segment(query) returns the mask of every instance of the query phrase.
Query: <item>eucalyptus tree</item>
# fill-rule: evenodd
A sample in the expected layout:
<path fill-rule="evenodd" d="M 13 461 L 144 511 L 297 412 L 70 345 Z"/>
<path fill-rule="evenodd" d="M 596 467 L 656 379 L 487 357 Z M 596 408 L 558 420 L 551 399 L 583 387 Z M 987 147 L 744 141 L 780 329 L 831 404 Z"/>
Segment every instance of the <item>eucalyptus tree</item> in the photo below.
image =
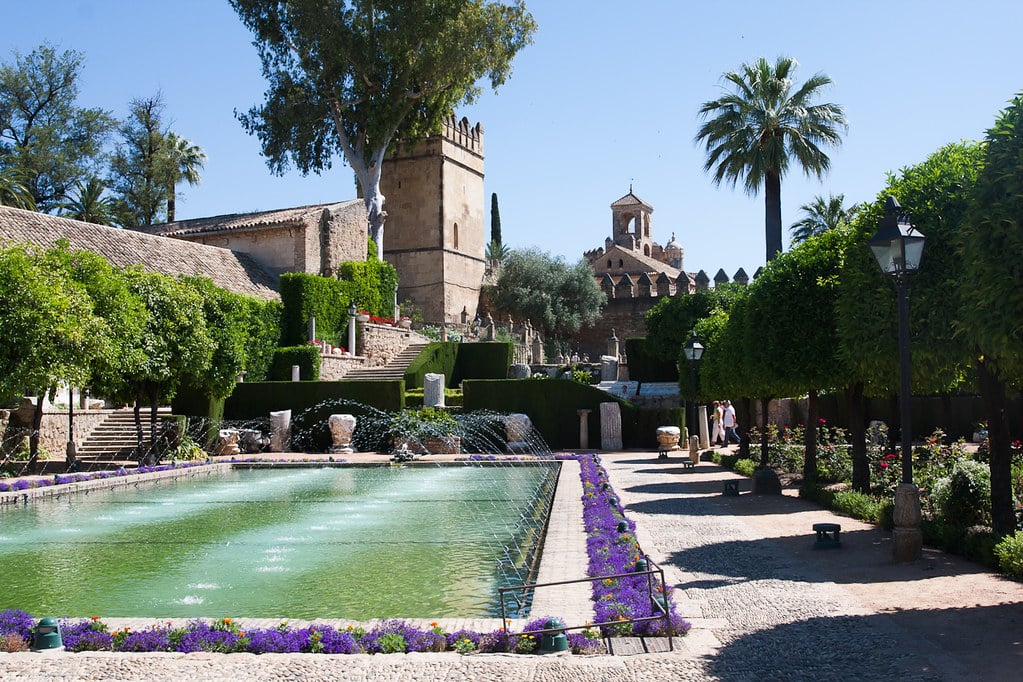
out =
<path fill-rule="evenodd" d="M 103 148 L 116 123 L 109 112 L 99 108 L 86 108 L 78 105 L 79 79 L 84 62 L 83 54 L 72 50 L 58 52 L 54 47 L 44 44 L 27 54 L 13 52 L 13 62 L 0 65 L 0 169 L 14 169 L 20 172 L 37 210 L 48 212 L 57 209 L 77 183 L 100 171 L 105 162 Z"/>
<path fill-rule="evenodd" d="M 803 242 L 812 237 L 837 228 L 848 223 L 858 210 L 858 205 L 854 204 L 846 208 L 844 194 L 831 195 L 826 199 L 818 194 L 813 201 L 800 207 L 804 215 L 801 219 L 790 226 L 791 242 L 793 246 Z"/>
<path fill-rule="evenodd" d="M 515 54 L 530 42 L 536 24 L 521 0 L 506 3 L 481 0 L 229 0 L 244 24 L 254 33 L 264 75 L 269 82 L 264 104 L 237 116 L 245 129 L 259 138 L 269 169 L 281 175 L 293 164 L 303 173 L 329 170 L 338 151 L 355 173 L 369 216 L 369 234 L 383 259 L 383 229 L 386 215 L 380 181 L 383 159 L 395 141 L 412 142 L 440 130 L 443 120 L 460 104 L 473 102 L 481 92 L 477 82 L 486 77 L 495 89 L 507 80 Z"/>
<path fill-rule="evenodd" d="M 985 405 L 989 430 L 993 530 L 1000 536 L 1012 533 L 1016 527 L 1013 505 L 1011 471 L 1012 465 L 1006 394 L 1007 389 L 1018 389 L 1023 383 L 1023 294 L 1023 165 L 1023 94 L 1018 94 L 998 116 L 994 125 L 987 133 L 983 168 L 976 183 L 970 210 L 959 231 L 959 251 L 963 260 L 964 275 L 962 279 L 958 329 L 974 348 L 979 388 Z"/>
<path fill-rule="evenodd" d="M 830 160 L 821 147 L 839 145 L 847 122 L 842 107 L 833 103 L 814 103 L 824 89 L 833 82 L 827 75 L 818 72 L 797 88 L 793 76 L 798 64 L 794 58 L 779 56 L 773 66 L 765 57 L 722 75 L 732 91 L 702 105 L 698 113 L 705 121 L 697 133 L 696 141 L 704 144 L 707 155 L 704 169 L 711 173 L 715 184 L 727 183 L 734 187 L 741 179 L 747 194 L 754 195 L 764 188 L 765 211 L 766 257 L 769 261 L 782 251 L 781 181 L 793 161 L 799 165 L 807 176 L 823 177 L 830 166 Z"/>
<path fill-rule="evenodd" d="M 168 177 L 166 155 L 166 137 L 162 119 L 165 107 L 161 93 L 154 96 L 133 99 L 130 104 L 130 115 L 119 127 L 120 140 L 116 146 L 110 165 L 110 187 L 116 198 L 116 207 L 118 222 L 125 227 L 145 226 L 154 224 L 166 209 Z"/>

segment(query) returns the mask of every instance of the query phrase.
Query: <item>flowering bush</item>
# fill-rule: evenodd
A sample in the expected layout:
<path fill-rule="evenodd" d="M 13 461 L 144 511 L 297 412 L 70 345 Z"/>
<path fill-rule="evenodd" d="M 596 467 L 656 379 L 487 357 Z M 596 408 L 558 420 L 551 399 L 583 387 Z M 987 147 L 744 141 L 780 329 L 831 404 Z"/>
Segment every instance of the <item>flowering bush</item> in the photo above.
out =
<path fill-rule="evenodd" d="M 35 623 L 31 615 L 21 610 L 15 609 L 0 610 L 0 635 L 12 634 L 20 637 L 27 642 L 31 639 L 32 633 Z"/>

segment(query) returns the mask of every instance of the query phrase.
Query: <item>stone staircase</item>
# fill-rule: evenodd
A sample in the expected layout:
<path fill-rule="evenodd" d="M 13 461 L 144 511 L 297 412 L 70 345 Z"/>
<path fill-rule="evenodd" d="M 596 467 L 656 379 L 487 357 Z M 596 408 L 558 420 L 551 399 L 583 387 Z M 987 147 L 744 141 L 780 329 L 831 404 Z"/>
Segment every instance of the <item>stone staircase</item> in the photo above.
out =
<path fill-rule="evenodd" d="M 76 447 L 76 458 L 83 461 L 124 461 L 134 459 L 137 442 L 133 407 L 111 412 L 103 421 L 96 425 L 82 443 Z M 142 422 L 145 439 L 144 446 L 148 446 L 149 424 L 149 408 L 144 408 L 142 412 Z M 168 415 L 172 412 L 169 407 L 158 408 L 158 415 Z"/>
<path fill-rule="evenodd" d="M 379 367 L 362 368 L 353 370 L 345 374 L 343 379 L 349 381 L 402 380 L 408 367 L 428 344 L 424 343 L 412 343 L 396 356 L 386 365 Z"/>

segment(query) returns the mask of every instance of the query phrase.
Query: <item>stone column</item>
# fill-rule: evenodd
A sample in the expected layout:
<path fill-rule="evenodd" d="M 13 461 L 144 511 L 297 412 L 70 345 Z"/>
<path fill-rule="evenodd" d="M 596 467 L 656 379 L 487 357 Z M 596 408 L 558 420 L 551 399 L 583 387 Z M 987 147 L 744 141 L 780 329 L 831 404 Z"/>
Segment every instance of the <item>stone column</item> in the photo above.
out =
<path fill-rule="evenodd" d="M 616 335 L 614 328 L 612 328 L 610 337 L 608 338 L 607 355 L 613 357 L 617 360 L 619 356 L 619 340 Z"/>
<path fill-rule="evenodd" d="M 893 522 L 893 545 L 894 561 L 899 562 L 914 561 L 921 557 L 922 545 L 920 492 L 917 485 L 912 483 L 902 483 L 895 489 L 895 502 Z"/>
<path fill-rule="evenodd" d="M 445 407 L 444 395 L 445 375 L 436 373 L 427 373 L 424 378 L 424 394 L 423 405 L 426 407 Z"/>
<path fill-rule="evenodd" d="M 292 365 L 291 370 L 291 381 L 300 381 L 300 365 Z"/>
<path fill-rule="evenodd" d="M 532 360 L 534 364 L 544 364 L 545 362 L 543 343 L 539 335 L 533 337 L 532 348 Z"/>
<path fill-rule="evenodd" d="M 587 409 L 576 410 L 580 420 L 579 431 L 580 449 L 584 450 L 589 448 L 588 435 L 588 416 L 591 410 Z"/>
<path fill-rule="evenodd" d="M 705 450 L 710 448 L 708 429 L 707 406 L 705 405 L 699 405 L 697 409 L 698 421 L 698 432 L 700 448 Z"/>
<path fill-rule="evenodd" d="M 601 442 L 601 449 L 607 451 L 617 451 L 623 448 L 621 425 L 621 413 L 619 404 L 616 402 L 602 402 L 600 406 Z"/>
<path fill-rule="evenodd" d="M 270 411 L 270 450 L 276 452 L 283 452 L 287 451 L 290 444 L 290 428 L 291 410 Z"/>

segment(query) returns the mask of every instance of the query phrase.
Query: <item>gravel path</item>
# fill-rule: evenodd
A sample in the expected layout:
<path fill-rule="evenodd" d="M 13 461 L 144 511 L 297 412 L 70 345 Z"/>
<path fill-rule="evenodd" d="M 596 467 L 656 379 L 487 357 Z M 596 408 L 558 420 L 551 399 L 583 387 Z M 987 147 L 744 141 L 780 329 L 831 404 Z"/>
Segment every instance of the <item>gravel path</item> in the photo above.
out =
<path fill-rule="evenodd" d="M 674 653 L 595 657 L 431 654 L 334 656 L 313 655 L 41 653 L 0 654 L 0 680 L 317 680 L 572 681 L 749 680 L 1017 680 L 1023 653 L 1017 634 L 1023 621 L 1023 586 L 980 570 L 975 565 L 928 550 L 919 563 L 894 565 L 889 535 L 873 527 L 831 514 L 792 496 L 749 496 L 747 479 L 740 479 L 740 497 L 722 496 L 722 480 L 739 478 L 706 462 L 686 472 L 674 457 L 666 462 L 642 452 L 602 456 L 614 487 L 638 529 L 639 541 L 654 561 L 664 566 L 682 612 L 695 626 Z M 842 523 L 842 549 L 814 551 L 812 522 Z"/>

